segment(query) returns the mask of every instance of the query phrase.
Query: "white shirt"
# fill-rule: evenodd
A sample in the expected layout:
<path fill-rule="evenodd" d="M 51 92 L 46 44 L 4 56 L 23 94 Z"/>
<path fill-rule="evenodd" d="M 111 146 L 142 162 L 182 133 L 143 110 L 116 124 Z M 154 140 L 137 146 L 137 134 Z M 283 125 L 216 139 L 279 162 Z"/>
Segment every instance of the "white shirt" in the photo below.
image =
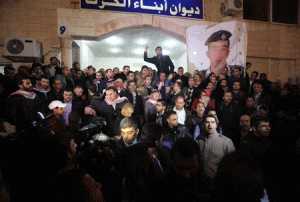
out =
<path fill-rule="evenodd" d="M 184 125 L 185 123 L 186 117 L 186 113 L 183 107 L 182 111 L 181 109 L 180 111 L 176 109 L 176 105 L 173 110 L 177 113 L 178 117 L 178 123 Z"/>

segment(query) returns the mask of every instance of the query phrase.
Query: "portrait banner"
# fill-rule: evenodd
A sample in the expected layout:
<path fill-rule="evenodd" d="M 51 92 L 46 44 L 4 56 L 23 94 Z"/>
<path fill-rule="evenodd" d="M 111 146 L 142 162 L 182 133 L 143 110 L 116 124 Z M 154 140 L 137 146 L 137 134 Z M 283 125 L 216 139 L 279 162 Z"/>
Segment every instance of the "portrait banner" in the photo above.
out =
<path fill-rule="evenodd" d="M 238 21 L 231 21 L 218 24 L 211 26 L 204 26 L 198 25 L 190 27 L 186 30 L 189 68 L 192 70 L 199 70 L 200 72 L 209 73 L 211 69 L 210 67 L 213 66 L 216 68 L 222 66 L 224 59 L 230 73 L 234 66 L 241 66 L 243 74 L 246 61 L 247 49 L 247 28 L 246 23 Z M 217 43 L 228 45 L 229 50 L 225 48 L 219 47 Z M 214 47 L 210 44 L 217 44 L 218 49 L 214 50 Z M 230 43 L 225 43 L 226 39 Z"/>

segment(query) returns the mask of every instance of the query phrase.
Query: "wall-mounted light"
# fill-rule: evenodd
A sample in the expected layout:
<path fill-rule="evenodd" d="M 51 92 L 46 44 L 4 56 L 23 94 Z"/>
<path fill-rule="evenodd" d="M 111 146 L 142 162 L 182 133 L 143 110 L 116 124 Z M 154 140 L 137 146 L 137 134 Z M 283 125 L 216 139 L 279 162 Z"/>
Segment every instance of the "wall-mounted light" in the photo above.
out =
<path fill-rule="evenodd" d="M 164 55 L 169 55 L 170 53 L 170 51 L 166 50 L 163 49 L 162 52 Z"/>
<path fill-rule="evenodd" d="M 176 46 L 178 43 L 177 41 L 173 40 L 168 40 L 164 42 L 163 45 L 165 47 L 171 48 Z"/>
<path fill-rule="evenodd" d="M 110 52 L 115 53 L 117 53 L 121 51 L 120 49 L 116 48 L 112 48 L 108 50 L 110 50 Z"/>
<path fill-rule="evenodd" d="M 106 41 L 106 42 L 112 45 L 114 45 L 121 44 L 123 40 L 119 37 L 113 36 L 111 37 L 110 37 L 104 40 Z"/>
<path fill-rule="evenodd" d="M 133 52 L 135 54 L 139 55 L 143 55 L 144 53 L 144 49 L 136 48 L 138 49 L 134 49 Z"/>
<path fill-rule="evenodd" d="M 147 40 L 143 39 L 138 39 L 137 42 L 137 44 L 141 45 L 145 45 L 147 42 Z"/>

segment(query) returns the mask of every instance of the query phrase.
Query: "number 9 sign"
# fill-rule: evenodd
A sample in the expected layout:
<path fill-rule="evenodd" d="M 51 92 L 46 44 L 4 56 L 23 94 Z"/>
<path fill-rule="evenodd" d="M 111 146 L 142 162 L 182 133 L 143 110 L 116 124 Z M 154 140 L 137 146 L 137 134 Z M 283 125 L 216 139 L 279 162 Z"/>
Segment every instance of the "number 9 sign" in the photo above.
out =
<path fill-rule="evenodd" d="M 60 29 L 60 34 L 64 34 L 66 30 L 66 27 L 65 26 L 61 26 Z"/>

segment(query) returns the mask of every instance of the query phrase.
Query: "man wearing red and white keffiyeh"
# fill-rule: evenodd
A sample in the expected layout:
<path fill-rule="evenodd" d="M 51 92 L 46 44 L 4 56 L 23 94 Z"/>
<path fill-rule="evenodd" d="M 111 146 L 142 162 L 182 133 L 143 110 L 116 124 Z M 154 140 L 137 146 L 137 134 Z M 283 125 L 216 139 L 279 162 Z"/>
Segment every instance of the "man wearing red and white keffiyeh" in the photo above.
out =
<path fill-rule="evenodd" d="M 20 89 L 17 91 L 11 94 L 7 99 L 7 104 L 6 108 L 7 116 L 7 120 L 10 124 L 18 126 L 17 127 L 17 131 L 20 131 L 28 128 L 34 125 L 33 124 L 33 123 L 39 121 L 38 112 L 40 108 L 41 104 L 40 100 L 39 99 L 33 91 L 32 92 L 33 89 L 31 81 L 28 77 L 23 77 L 25 78 L 19 78 L 18 85 Z"/>
<path fill-rule="evenodd" d="M 106 94 L 105 98 L 103 101 L 97 100 L 95 100 L 94 107 L 98 116 L 100 116 L 106 119 L 107 124 L 108 128 L 107 127 L 108 131 L 104 131 L 105 134 L 108 134 L 108 136 L 113 137 L 114 135 L 114 127 L 113 122 L 116 118 L 116 114 L 118 110 L 121 110 L 122 106 L 129 100 L 125 97 L 120 97 L 117 93 L 116 89 L 113 87 L 107 87 L 106 90 L 105 94 Z"/>

